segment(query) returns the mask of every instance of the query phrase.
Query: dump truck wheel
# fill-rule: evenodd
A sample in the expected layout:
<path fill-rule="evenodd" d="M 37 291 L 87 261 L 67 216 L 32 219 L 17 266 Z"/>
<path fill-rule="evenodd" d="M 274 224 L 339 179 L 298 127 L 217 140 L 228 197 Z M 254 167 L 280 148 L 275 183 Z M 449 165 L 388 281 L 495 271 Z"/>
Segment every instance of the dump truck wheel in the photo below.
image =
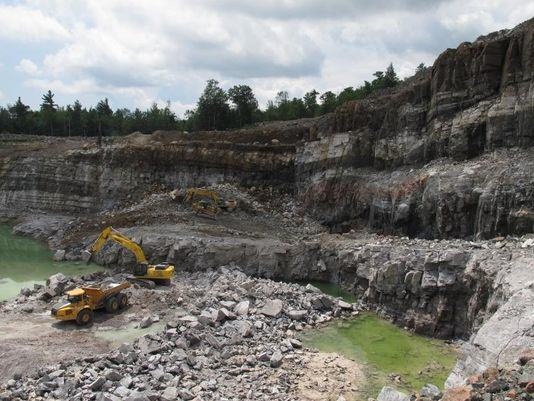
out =
<path fill-rule="evenodd" d="M 106 311 L 109 313 L 115 313 L 118 311 L 119 307 L 119 303 L 117 297 L 113 296 L 106 300 L 105 305 Z"/>
<path fill-rule="evenodd" d="M 83 309 L 83 310 L 79 312 L 76 318 L 76 323 L 79 325 L 88 325 L 92 323 L 93 321 L 93 311 L 89 309 Z"/>
<path fill-rule="evenodd" d="M 128 298 L 126 294 L 122 294 L 122 293 L 117 296 L 119 307 L 119 309 L 123 309 L 127 307 L 128 303 Z"/>

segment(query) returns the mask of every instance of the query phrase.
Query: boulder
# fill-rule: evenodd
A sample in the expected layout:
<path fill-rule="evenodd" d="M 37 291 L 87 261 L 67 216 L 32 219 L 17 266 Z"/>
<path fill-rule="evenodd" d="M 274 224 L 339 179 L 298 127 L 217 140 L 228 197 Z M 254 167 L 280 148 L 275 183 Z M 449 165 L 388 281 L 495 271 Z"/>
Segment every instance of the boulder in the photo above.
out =
<path fill-rule="evenodd" d="M 458 387 L 455 387 L 447 390 L 444 394 L 442 398 L 442 401 L 469 401 L 471 398 L 471 388 L 468 386 L 462 386 Z"/>
<path fill-rule="evenodd" d="M 221 308 L 217 310 L 215 310 L 212 314 L 212 318 L 214 322 L 222 322 L 229 319 L 235 319 L 236 315 L 232 312 L 225 308 Z"/>
<path fill-rule="evenodd" d="M 527 364 L 530 360 L 534 360 L 534 349 L 527 349 L 520 354 L 518 360 L 521 365 L 523 365 Z"/>
<path fill-rule="evenodd" d="M 234 308 L 235 315 L 236 314 L 240 316 L 245 316 L 247 315 L 249 311 L 250 303 L 249 301 L 240 301 Z"/>
<path fill-rule="evenodd" d="M 58 250 L 56 250 L 53 256 L 53 260 L 59 262 L 64 261 L 65 259 L 65 257 L 66 251 L 62 249 Z"/>
<path fill-rule="evenodd" d="M 314 286 L 310 284 L 307 284 L 305 287 L 306 292 L 313 293 L 321 293 L 321 290 Z"/>
<path fill-rule="evenodd" d="M 161 395 L 160 399 L 163 401 L 174 401 L 178 399 L 178 389 L 175 387 L 167 387 L 163 392 Z"/>
<path fill-rule="evenodd" d="M 297 320 L 298 321 L 302 320 L 308 315 L 308 311 L 304 310 L 292 310 L 288 312 L 288 316 L 293 320 Z"/>
<path fill-rule="evenodd" d="M 147 316 L 141 320 L 139 324 L 139 328 L 143 329 L 146 328 L 150 327 L 153 323 L 153 320 L 151 316 Z"/>
<path fill-rule="evenodd" d="M 105 375 L 106 379 L 114 382 L 121 381 L 119 380 L 123 379 L 123 375 L 118 372 L 117 370 L 111 369 L 107 371 Z"/>
<path fill-rule="evenodd" d="M 279 315 L 282 311 L 283 305 L 282 301 L 278 299 L 273 299 L 275 300 L 267 300 L 265 304 L 262 308 L 258 310 L 258 313 L 262 314 L 266 316 L 275 317 Z"/>
<path fill-rule="evenodd" d="M 281 366 L 282 365 L 283 357 L 282 353 L 279 351 L 277 351 L 273 353 L 273 354 L 270 358 L 270 366 L 273 368 L 277 368 Z"/>
<path fill-rule="evenodd" d="M 106 380 L 104 377 L 100 376 L 89 385 L 90 389 L 94 391 L 99 391 L 106 382 Z"/>
<path fill-rule="evenodd" d="M 313 298 L 312 297 L 311 303 L 312 307 L 317 310 L 325 311 L 330 310 L 333 308 L 333 302 L 331 298 L 325 295 L 321 295 Z"/>
<path fill-rule="evenodd" d="M 339 300 L 338 302 L 338 306 L 343 309 L 349 310 L 353 309 L 353 305 L 349 303 L 342 300 Z"/>
<path fill-rule="evenodd" d="M 387 386 L 384 386 L 378 396 L 376 401 L 409 401 L 410 397 L 404 393 Z"/>
<path fill-rule="evenodd" d="M 20 294 L 27 297 L 31 295 L 32 294 L 32 290 L 29 288 L 25 287 L 20 290 Z"/>
<path fill-rule="evenodd" d="M 422 388 L 420 392 L 420 396 L 423 397 L 433 399 L 438 399 L 440 398 L 442 394 L 440 390 L 437 386 L 434 385 L 429 383 L 430 384 L 427 384 Z"/>
<path fill-rule="evenodd" d="M 46 292 L 52 296 L 56 296 L 62 294 L 65 288 L 67 282 L 67 278 L 63 273 L 58 273 L 49 277 L 46 282 Z"/>

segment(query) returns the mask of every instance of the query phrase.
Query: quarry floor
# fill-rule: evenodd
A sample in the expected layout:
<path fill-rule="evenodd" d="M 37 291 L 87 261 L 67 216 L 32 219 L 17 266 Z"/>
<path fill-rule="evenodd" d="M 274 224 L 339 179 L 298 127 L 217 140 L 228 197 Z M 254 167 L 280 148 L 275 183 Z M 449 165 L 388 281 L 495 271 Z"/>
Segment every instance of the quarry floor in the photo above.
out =
<path fill-rule="evenodd" d="M 239 206 L 234 213 L 222 212 L 215 220 L 196 216 L 182 198 L 174 199 L 168 191 L 148 193 L 141 201 L 122 204 L 110 210 L 92 215 L 63 215 L 55 213 L 4 211 L 1 220 L 15 225 L 16 233 L 44 241 L 53 250 L 65 250 L 65 259 L 71 261 L 79 259 L 80 251 L 92 241 L 103 227 L 110 225 L 122 230 L 136 240 L 143 239 L 142 246 L 159 261 L 168 255 L 168 239 L 188 244 L 195 243 L 195 248 L 185 252 L 189 259 L 184 262 L 198 261 L 191 268 L 215 268 L 227 264 L 246 251 L 239 251 L 241 246 L 252 246 L 259 250 L 252 257 L 263 258 L 262 249 L 270 250 L 306 243 L 317 243 L 335 248 L 341 246 L 357 247 L 372 244 L 379 247 L 421 247 L 439 250 L 462 249 L 484 249 L 505 259 L 514 252 L 527 256 L 534 241 L 527 247 L 521 246 L 531 238 L 512 240 L 500 238 L 489 241 L 442 240 L 430 241 L 384 236 L 371 233 L 365 229 L 340 235 L 328 233 L 326 228 L 300 211 L 290 196 L 269 193 L 265 188 L 246 192 L 230 186 L 220 186 L 215 188 L 229 197 L 237 198 Z M 187 314 L 197 314 L 200 308 L 194 303 L 194 294 L 183 295 L 182 281 L 188 280 L 179 274 L 171 288 L 159 288 L 155 290 L 133 289 L 131 307 L 117 316 L 98 315 L 92 327 L 80 330 L 73 323 L 52 323 L 48 314 L 50 305 L 31 301 L 32 312 L 18 310 L 29 302 L 23 299 L 0 306 L 0 355 L 5 362 L 0 369 L 0 381 L 6 382 L 16 373 L 39 375 L 39 368 L 51 364 L 61 364 L 112 352 L 123 342 L 133 341 L 137 335 L 163 329 L 166 321 L 180 309 L 185 309 Z M 347 400 L 358 399 L 365 381 L 363 370 L 356 362 L 336 354 L 299 350 L 295 360 L 290 358 L 284 374 L 293 374 L 292 379 L 302 400 L 337 400 L 341 393 Z M 114 246 L 105 250 L 96 261 L 100 264 L 114 266 L 134 261 L 127 253 Z M 155 316 L 158 321 L 145 333 L 136 327 L 142 318 L 148 315 Z M 275 382 L 280 382 L 280 371 L 267 371 L 266 375 Z M 204 290 L 208 293 L 213 290 L 207 284 Z M 318 274 L 326 274 L 319 265 Z M 297 365 L 298 373 L 290 372 Z M 264 295 L 261 301 L 272 298 Z M 186 306 L 180 305 L 185 298 Z"/>

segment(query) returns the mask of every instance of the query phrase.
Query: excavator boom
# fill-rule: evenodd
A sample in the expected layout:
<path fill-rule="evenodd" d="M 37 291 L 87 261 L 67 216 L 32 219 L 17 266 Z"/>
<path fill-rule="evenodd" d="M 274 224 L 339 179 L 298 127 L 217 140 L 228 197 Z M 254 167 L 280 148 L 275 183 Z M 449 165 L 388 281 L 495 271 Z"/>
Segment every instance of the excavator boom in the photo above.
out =
<path fill-rule="evenodd" d="M 134 241 L 124 235 L 110 226 L 107 226 L 101 233 L 97 239 L 93 244 L 90 249 L 91 253 L 95 253 L 101 250 L 107 241 L 111 240 L 132 251 L 136 257 L 137 263 L 142 264 L 147 264 L 147 260 L 141 247 Z"/>

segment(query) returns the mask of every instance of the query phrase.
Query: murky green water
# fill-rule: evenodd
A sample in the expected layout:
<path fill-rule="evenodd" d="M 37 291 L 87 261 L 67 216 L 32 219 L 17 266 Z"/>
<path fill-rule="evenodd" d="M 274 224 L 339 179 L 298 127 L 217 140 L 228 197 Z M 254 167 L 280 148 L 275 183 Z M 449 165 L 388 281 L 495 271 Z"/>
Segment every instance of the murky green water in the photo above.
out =
<path fill-rule="evenodd" d="M 456 351 L 442 341 L 428 338 L 410 333 L 384 320 L 373 314 L 365 314 L 359 317 L 346 321 L 336 321 L 323 328 L 311 330 L 303 334 L 302 339 L 307 346 L 316 348 L 325 352 L 336 352 L 363 364 L 367 373 L 368 381 L 363 389 L 361 399 L 366 400 L 368 396 L 375 398 L 382 387 L 388 385 L 407 391 L 417 391 L 427 383 L 432 383 L 438 386 L 442 387 L 456 360 Z M 311 283 L 331 295 L 339 296 L 340 289 L 332 290 L 331 285 L 325 286 L 318 283 Z M 354 299 L 343 297 L 349 302 Z M 394 378 L 398 376 L 400 380 Z"/>
<path fill-rule="evenodd" d="M 350 292 L 346 291 L 339 286 L 335 284 L 328 283 L 315 281 L 311 281 L 313 282 L 308 282 L 302 283 L 303 285 L 310 284 L 321 290 L 323 292 L 334 297 L 343 299 L 347 302 L 352 303 L 356 302 L 356 297 L 352 294 Z"/>
<path fill-rule="evenodd" d="M 56 273 L 61 272 L 68 276 L 72 276 L 86 274 L 101 270 L 103 268 L 94 264 L 88 265 L 82 262 L 54 262 L 52 258 L 52 252 L 43 244 L 37 241 L 27 238 L 15 236 L 11 235 L 11 226 L 0 224 L 0 301 L 17 296 L 21 289 L 25 287 L 33 287 L 34 284 L 43 284 L 48 277 Z"/>

